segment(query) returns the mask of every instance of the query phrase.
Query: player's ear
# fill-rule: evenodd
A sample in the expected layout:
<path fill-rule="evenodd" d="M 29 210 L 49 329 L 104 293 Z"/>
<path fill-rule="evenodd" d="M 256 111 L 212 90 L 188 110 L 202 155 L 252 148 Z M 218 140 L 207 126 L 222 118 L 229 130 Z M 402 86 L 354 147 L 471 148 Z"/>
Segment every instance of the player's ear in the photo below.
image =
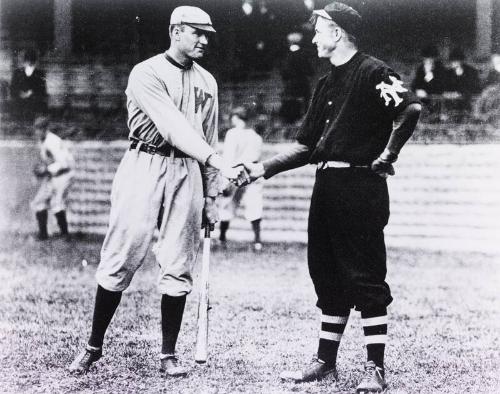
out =
<path fill-rule="evenodd" d="M 335 40 L 336 41 L 340 41 L 344 34 L 344 32 L 341 28 L 337 26 L 338 27 L 334 27 L 333 35 Z"/>
<path fill-rule="evenodd" d="M 179 25 L 170 25 L 169 29 L 169 33 L 171 40 L 178 40 L 181 30 L 181 26 Z"/>

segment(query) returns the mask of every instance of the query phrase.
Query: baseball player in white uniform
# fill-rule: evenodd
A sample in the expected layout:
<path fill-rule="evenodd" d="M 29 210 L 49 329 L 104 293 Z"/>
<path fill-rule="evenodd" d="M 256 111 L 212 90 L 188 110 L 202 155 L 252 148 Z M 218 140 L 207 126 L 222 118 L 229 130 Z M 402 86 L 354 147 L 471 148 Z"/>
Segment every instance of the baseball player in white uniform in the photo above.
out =
<path fill-rule="evenodd" d="M 244 217 L 251 222 L 254 233 L 254 249 L 259 252 L 262 248 L 260 233 L 260 226 L 263 208 L 263 200 L 262 191 L 263 181 L 260 179 L 255 182 L 250 184 L 245 187 L 238 188 L 229 182 L 223 191 L 223 196 L 220 200 L 220 233 L 219 240 L 223 246 L 226 241 L 226 233 L 229 227 L 230 221 L 234 218 L 236 211 L 240 205 L 244 205 Z M 236 107 L 231 113 L 231 120 L 233 127 L 227 131 L 224 142 L 223 153 L 223 158 L 227 164 L 233 166 L 243 162 L 256 162 L 260 159 L 263 143 L 263 139 L 253 128 L 247 127 L 248 115 L 248 111 L 243 107 Z"/>
<path fill-rule="evenodd" d="M 47 117 L 37 117 L 34 123 L 35 135 L 39 145 L 41 159 L 42 163 L 37 165 L 34 170 L 35 175 L 41 179 L 41 185 L 30 206 L 35 213 L 38 224 L 39 231 L 37 237 L 40 241 L 48 238 L 47 224 L 48 218 L 48 210 L 50 209 L 54 212 L 60 231 L 61 236 L 69 239 L 68 227 L 66 215 L 67 200 L 68 192 L 72 182 L 74 161 L 73 156 L 69 150 L 67 144 L 58 136 L 49 130 L 49 121 Z"/>
<path fill-rule="evenodd" d="M 137 269 L 141 266 L 152 243 L 153 234 L 158 226 L 159 234 L 154 250 L 160 268 L 158 287 L 161 294 L 162 344 L 160 368 L 167 376 L 183 376 L 188 371 L 179 365 L 175 353 L 175 347 L 182 320 L 186 297 L 192 290 L 192 271 L 199 242 L 203 211 L 204 224 L 212 227 L 219 218 L 215 200 L 220 188 L 219 173 L 231 180 L 237 179 L 241 171 L 224 164 L 221 156 L 216 153 L 218 117 L 217 84 L 213 76 L 196 62 L 205 52 L 210 32 L 215 32 L 209 15 L 197 7 L 181 6 L 172 11 L 169 28 L 171 45 L 166 52 L 152 57 L 136 65 L 131 72 L 126 90 L 130 147 L 121 161 L 114 180 L 111 195 L 111 208 L 109 226 L 101 251 L 101 259 L 96 275 L 98 283 L 91 334 L 87 346 L 75 359 L 68 369 L 74 373 L 84 373 L 101 357 L 104 335 L 118 305 L 123 291 L 128 287 Z"/>

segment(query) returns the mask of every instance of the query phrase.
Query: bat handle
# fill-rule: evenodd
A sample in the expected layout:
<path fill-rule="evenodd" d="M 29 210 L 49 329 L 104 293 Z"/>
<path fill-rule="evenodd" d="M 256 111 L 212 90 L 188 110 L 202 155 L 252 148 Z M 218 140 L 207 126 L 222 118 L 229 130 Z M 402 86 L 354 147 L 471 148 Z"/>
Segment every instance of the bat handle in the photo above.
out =
<path fill-rule="evenodd" d="M 207 224 L 205 227 L 204 238 L 210 238 L 211 229 L 210 231 L 210 225 Z"/>

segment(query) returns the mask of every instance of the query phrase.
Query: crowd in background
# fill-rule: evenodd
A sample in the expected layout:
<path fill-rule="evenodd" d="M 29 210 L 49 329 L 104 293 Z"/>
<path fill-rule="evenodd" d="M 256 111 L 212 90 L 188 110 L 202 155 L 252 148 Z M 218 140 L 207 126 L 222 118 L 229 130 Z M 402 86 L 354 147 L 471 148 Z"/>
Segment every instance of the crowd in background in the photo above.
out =
<path fill-rule="evenodd" d="M 446 122 L 489 121 L 497 119 L 500 106 L 500 54 L 492 53 L 488 71 L 478 69 L 468 61 L 463 49 L 457 47 L 450 51 L 446 59 L 441 56 L 436 46 L 430 45 L 421 49 L 421 62 L 414 67 L 409 85 L 425 105 L 424 121 L 432 122 Z M 311 95 L 315 77 L 318 73 L 314 58 L 308 49 L 303 32 L 297 30 L 289 33 L 286 38 L 288 47 L 275 69 L 280 73 L 268 74 L 263 78 L 280 78 L 281 90 L 277 110 L 269 108 L 266 93 L 256 90 L 252 98 L 243 97 L 234 106 L 247 105 L 255 119 L 254 124 L 259 132 L 265 134 L 265 128 L 272 128 L 271 122 L 279 127 L 298 126 L 306 110 Z M 53 112 L 49 107 L 49 97 L 45 72 L 40 68 L 38 55 L 36 50 L 31 49 L 24 52 L 20 66 L 14 70 L 7 87 L 3 86 L 2 116 L 17 121 L 32 122 L 36 115 L 45 115 Z M 97 97 L 94 97 L 94 104 L 86 121 L 98 123 L 102 115 L 96 108 Z M 230 127 L 229 120 L 230 107 L 226 113 L 222 112 L 227 121 L 220 122 L 224 129 Z M 243 78 L 240 84 L 252 85 L 254 81 Z M 92 138 L 92 126 L 89 126 L 88 138 Z"/>

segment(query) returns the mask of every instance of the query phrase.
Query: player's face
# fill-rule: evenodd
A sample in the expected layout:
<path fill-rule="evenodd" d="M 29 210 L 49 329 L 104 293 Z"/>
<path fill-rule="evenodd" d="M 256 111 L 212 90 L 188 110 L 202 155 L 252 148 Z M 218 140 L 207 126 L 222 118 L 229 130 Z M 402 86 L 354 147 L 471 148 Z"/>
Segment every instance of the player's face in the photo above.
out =
<path fill-rule="evenodd" d="M 203 57 L 207 48 L 208 44 L 208 39 L 207 32 L 203 30 L 197 29 L 187 25 L 183 25 L 184 29 L 180 32 L 179 37 L 179 47 L 184 54 L 188 57 L 192 59 L 197 59 Z"/>
<path fill-rule="evenodd" d="M 38 140 L 42 141 L 45 139 L 47 132 L 46 130 L 42 128 L 36 127 L 35 130 L 35 138 Z"/>
<path fill-rule="evenodd" d="M 340 28 L 333 25 L 331 21 L 329 21 L 322 17 L 318 17 L 315 26 L 315 34 L 313 38 L 312 43 L 316 45 L 318 53 L 318 57 L 323 58 L 330 58 L 333 54 L 337 46 L 338 39 L 340 32 Z"/>
<path fill-rule="evenodd" d="M 238 128 L 242 128 L 245 126 L 245 122 L 240 118 L 236 115 L 232 115 L 231 119 L 231 123 L 233 127 Z"/>

